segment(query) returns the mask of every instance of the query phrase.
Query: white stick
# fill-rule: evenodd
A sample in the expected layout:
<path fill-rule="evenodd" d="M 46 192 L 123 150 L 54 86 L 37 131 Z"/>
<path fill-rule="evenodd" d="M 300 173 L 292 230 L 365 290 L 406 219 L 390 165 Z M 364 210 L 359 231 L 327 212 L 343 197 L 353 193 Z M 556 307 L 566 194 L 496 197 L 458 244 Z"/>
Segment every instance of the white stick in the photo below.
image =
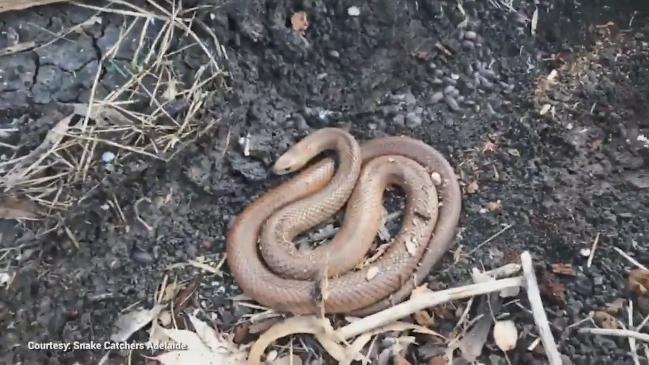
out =
<path fill-rule="evenodd" d="M 600 233 L 598 232 L 595 238 L 591 248 L 591 252 L 587 261 L 587 267 L 590 268 L 592 264 L 593 259 L 596 251 L 600 236 Z"/>
<path fill-rule="evenodd" d="M 523 286 L 525 282 L 523 277 L 519 277 L 509 278 L 455 288 L 429 293 L 420 294 L 411 299 L 377 313 L 368 316 L 353 322 L 337 330 L 336 333 L 340 338 L 347 339 L 388 324 L 421 310 L 452 301 L 503 290 L 504 289 Z"/>
<path fill-rule="evenodd" d="M 562 365 L 562 360 L 549 325 L 540 295 L 540 293 L 533 266 L 531 257 L 528 251 L 524 251 L 521 256 L 521 263 L 523 270 L 523 274 L 526 281 L 526 289 L 536 325 L 545 351 L 550 365 Z"/>
<path fill-rule="evenodd" d="M 648 270 L 648 268 L 638 262 L 623 251 L 620 249 L 616 247 L 613 247 L 617 252 L 631 263 L 637 267 L 644 270 Z"/>
<path fill-rule="evenodd" d="M 632 357 L 635 365 L 640 365 L 639 355 L 638 357 L 637 350 L 636 339 L 632 337 L 629 337 L 628 340 L 631 352 Z M 634 327 L 633 320 L 633 301 L 630 301 L 627 309 L 628 313 L 628 324 L 629 328 L 633 328 Z"/>
<path fill-rule="evenodd" d="M 631 337 L 640 341 L 649 342 L 649 334 L 642 333 L 630 330 L 618 329 L 613 329 L 591 328 L 580 328 L 578 333 L 589 333 L 597 335 L 611 336 L 618 337 Z"/>

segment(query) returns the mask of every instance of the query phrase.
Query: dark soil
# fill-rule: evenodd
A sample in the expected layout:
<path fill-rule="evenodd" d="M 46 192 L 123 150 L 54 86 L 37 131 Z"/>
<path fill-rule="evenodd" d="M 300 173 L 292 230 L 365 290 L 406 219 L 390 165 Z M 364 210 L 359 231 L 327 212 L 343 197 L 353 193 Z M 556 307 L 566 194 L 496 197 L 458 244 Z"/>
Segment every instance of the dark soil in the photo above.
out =
<path fill-rule="evenodd" d="M 218 328 L 229 329 L 249 310 L 232 304 L 230 298 L 240 292 L 225 268 L 221 277 L 188 268 L 167 268 L 201 256 L 218 263 L 223 256 L 227 224 L 253 199 L 282 180 L 269 173 L 273 160 L 294 142 L 315 129 L 330 125 L 348 128 L 360 139 L 401 134 L 417 137 L 444 152 L 466 184 L 476 181 L 480 190 L 465 196 L 458 243 L 463 249 L 455 265 L 451 253 L 429 279 L 435 289 L 468 283 L 472 267 L 494 268 L 517 259 L 524 249 L 532 252 L 542 283 L 553 277 L 566 289 L 565 298 L 545 296 L 548 315 L 562 353 L 575 364 L 633 364 L 627 340 L 578 334 L 574 324 L 619 298 L 634 299 L 625 284 L 632 265 L 614 250 L 616 246 L 642 263 L 649 263 L 649 168 L 649 89 L 649 7 L 644 1 L 541 1 L 536 36 L 529 34 L 534 2 L 514 3 L 521 16 L 483 1 L 462 1 L 467 23 L 456 1 L 415 1 L 335 2 L 250 0 L 208 6 L 199 13 L 228 51 L 229 92 L 215 98 L 208 112 L 221 117 L 220 126 L 165 163 L 142 159 L 137 166 L 95 176 L 90 182 L 69 188 L 83 192 L 98 184 L 91 195 L 62 218 L 80 245 L 78 250 L 62 228 L 40 237 L 41 226 L 1 220 L 1 248 L 21 246 L 0 263 L 17 276 L 0 298 L 0 364 L 95 364 L 103 352 L 29 351 L 27 341 L 102 341 L 108 339 L 120 311 L 134 304 L 150 307 L 165 274 L 172 280 L 196 280 L 198 297 L 195 304 L 214 314 Z M 48 46 L 0 57 L 0 124 L 21 129 L 17 142 L 26 152 L 35 147 L 68 103 L 87 102 L 99 60 L 114 43 L 125 17 L 103 14 L 101 20 Z M 95 11 L 68 5 L 54 5 L 0 15 L 0 48 L 31 40 L 41 43 L 63 29 L 86 21 Z M 544 363 L 544 355 L 526 350 L 536 334 L 530 314 L 512 304 L 503 309 L 515 319 L 522 337 L 509 358 L 515 364 Z M 302 38 L 287 25 L 293 12 L 304 10 L 312 24 Z M 107 66 L 101 74 L 100 92 L 107 92 L 120 83 L 120 72 Z M 550 275 L 551 263 L 573 264 L 577 276 Z M 501 351 L 489 345 L 483 353 L 485 363 L 506 364 Z M 405 354 L 410 363 L 426 363 L 431 354 L 413 347 Z M 598 247 L 590 268 L 580 250 L 590 248 L 599 233 Z M 649 310 L 642 298 L 634 303 L 636 325 Z M 135 50 L 128 41 L 115 60 L 128 62 Z M 182 61 L 189 79 L 200 62 L 189 56 Z M 513 227 L 471 253 L 481 242 L 512 223 Z M 126 221 L 106 205 L 113 198 L 118 201 Z M 348 16 L 347 9 L 354 4 L 360 7 L 360 17 Z M 244 156 L 240 141 L 249 139 L 250 156 Z M 136 219 L 135 202 L 141 218 L 154 229 L 149 230 Z M 552 70 L 557 70 L 556 84 L 545 81 Z M 454 323 L 436 329 L 447 335 Z M 542 116 L 540 112 L 547 103 L 551 108 Z M 302 360 L 316 359 L 305 352 Z"/>

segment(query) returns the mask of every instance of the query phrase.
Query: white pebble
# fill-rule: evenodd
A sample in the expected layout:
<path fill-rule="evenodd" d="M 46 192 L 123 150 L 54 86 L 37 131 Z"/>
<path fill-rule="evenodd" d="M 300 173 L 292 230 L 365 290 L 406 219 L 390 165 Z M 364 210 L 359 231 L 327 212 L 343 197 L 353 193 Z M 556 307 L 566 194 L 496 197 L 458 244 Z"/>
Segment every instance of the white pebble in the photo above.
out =
<path fill-rule="evenodd" d="M 103 162 L 108 163 L 114 160 L 115 158 L 115 154 L 109 151 L 107 151 L 103 153 L 101 158 Z"/>
<path fill-rule="evenodd" d="M 351 16 L 356 17 L 360 15 L 360 8 L 357 6 L 350 6 L 347 10 L 348 15 Z"/>
<path fill-rule="evenodd" d="M 591 250 L 588 248 L 582 248 L 580 251 L 580 255 L 583 257 L 589 257 L 591 253 Z"/>

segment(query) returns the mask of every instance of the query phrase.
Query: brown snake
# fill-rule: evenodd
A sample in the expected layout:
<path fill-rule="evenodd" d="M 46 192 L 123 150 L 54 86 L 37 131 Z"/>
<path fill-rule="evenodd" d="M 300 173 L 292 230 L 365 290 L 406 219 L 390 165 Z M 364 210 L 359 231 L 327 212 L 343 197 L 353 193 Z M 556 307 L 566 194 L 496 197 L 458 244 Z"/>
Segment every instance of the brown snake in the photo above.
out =
<path fill-rule="evenodd" d="M 440 153 L 423 142 L 407 137 L 387 137 L 371 140 L 360 146 L 350 134 L 340 129 L 326 128 L 312 133 L 293 146 L 276 161 L 273 170 L 279 175 L 299 170 L 325 150 L 337 152 L 338 166 L 333 158 L 325 158 L 302 171 L 295 177 L 266 193 L 246 208 L 235 220 L 227 235 L 227 259 L 230 270 L 245 294 L 261 304 L 282 312 L 301 314 L 319 313 L 322 304 L 326 313 L 370 314 L 402 301 L 427 275 L 452 244 L 461 209 L 461 193 L 453 168 Z M 395 185 L 402 189 L 407 197 L 401 230 L 378 260 L 361 268 L 356 268 L 368 251 L 382 222 L 383 212 L 382 198 L 386 187 Z M 315 249 L 298 251 L 292 241 L 295 237 L 331 217 L 346 205 L 342 227 L 331 241 Z M 442 183 L 436 187 L 430 175 L 436 171 L 442 178 Z M 315 300 L 322 288 L 322 298 Z M 325 273 L 328 279 L 321 283 Z M 438 188 L 441 201 L 438 205 Z"/>

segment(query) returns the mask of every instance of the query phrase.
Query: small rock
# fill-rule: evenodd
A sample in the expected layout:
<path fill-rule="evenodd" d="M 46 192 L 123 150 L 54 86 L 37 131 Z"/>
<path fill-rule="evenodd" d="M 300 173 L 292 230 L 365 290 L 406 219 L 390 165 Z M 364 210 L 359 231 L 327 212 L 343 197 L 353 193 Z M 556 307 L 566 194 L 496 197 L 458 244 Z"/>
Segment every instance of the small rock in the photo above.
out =
<path fill-rule="evenodd" d="M 336 50 L 330 50 L 329 53 L 330 56 L 334 58 L 338 58 L 340 57 L 340 53 Z"/>
<path fill-rule="evenodd" d="M 472 50 L 475 49 L 475 43 L 469 40 L 466 40 L 462 42 L 462 47 L 468 50 Z"/>
<path fill-rule="evenodd" d="M 468 31 L 464 33 L 464 39 L 470 40 L 474 40 L 477 39 L 477 33 L 473 31 Z"/>
<path fill-rule="evenodd" d="M 433 103 L 437 103 L 443 99 L 444 99 L 444 95 L 443 92 L 435 92 L 431 97 L 431 102 Z"/>
<path fill-rule="evenodd" d="M 148 264 L 154 262 L 154 259 L 152 255 L 147 252 L 138 250 L 136 250 L 132 253 L 131 258 L 135 261 L 139 263 L 146 264 Z"/>
<path fill-rule="evenodd" d="M 107 151 L 102 154 L 102 161 L 106 163 L 109 163 L 114 160 L 116 156 L 115 155 L 113 152 Z"/>
<path fill-rule="evenodd" d="M 581 272 L 577 272 L 577 274 L 574 282 L 576 291 L 580 294 L 586 296 L 592 295 L 593 288 L 593 284 L 590 278 Z"/>
<path fill-rule="evenodd" d="M 446 103 L 452 111 L 457 112 L 459 112 L 461 109 L 455 98 L 449 95 L 445 95 L 444 99 Z"/>
<path fill-rule="evenodd" d="M 360 8 L 357 6 L 350 6 L 347 10 L 348 15 L 354 17 L 356 17 L 360 15 Z"/>
<path fill-rule="evenodd" d="M 406 126 L 409 128 L 414 128 L 419 127 L 422 123 L 422 119 L 419 113 L 413 112 L 411 112 L 406 115 L 405 120 Z"/>

